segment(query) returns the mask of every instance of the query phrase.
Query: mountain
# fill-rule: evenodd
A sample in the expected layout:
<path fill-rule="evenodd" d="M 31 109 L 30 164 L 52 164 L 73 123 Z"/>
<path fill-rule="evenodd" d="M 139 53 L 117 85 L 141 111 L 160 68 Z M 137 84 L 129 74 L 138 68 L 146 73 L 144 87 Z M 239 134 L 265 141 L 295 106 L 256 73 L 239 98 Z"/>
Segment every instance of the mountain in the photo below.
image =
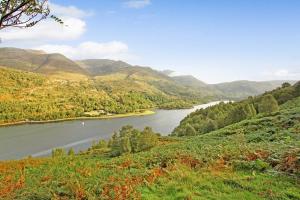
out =
<path fill-rule="evenodd" d="M 106 74 L 113 73 L 117 72 L 123 68 L 132 66 L 122 61 L 117 61 L 105 59 L 89 59 L 87 60 L 83 60 L 77 61 L 78 64 L 87 71 L 93 76 Z"/>
<path fill-rule="evenodd" d="M 207 84 L 191 75 L 184 75 L 180 76 L 173 76 L 172 79 L 176 81 L 176 82 L 181 84 L 185 86 L 197 88 L 204 88 L 208 86 Z"/>
<path fill-rule="evenodd" d="M 180 76 L 170 76 L 171 70 L 158 71 L 148 67 L 138 66 L 134 66 L 122 61 L 117 61 L 105 59 L 93 59 L 74 61 L 69 59 L 63 55 L 59 54 L 48 54 L 42 51 L 11 48 L 0 48 L 0 66 L 49 75 L 55 75 L 62 79 L 77 79 L 82 78 L 95 80 L 105 88 L 112 88 L 119 91 L 144 91 L 154 93 L 160 93 L 178 98 L 185 98 L 196 102 L 200 100 L 205 101 L 215 99 L 231 99 L 235 100 L 245 98 L 249 96 L 257 95 L 280 86 L 284 81 L 268 81 L 264 82 L 244 81 L 236 81 L 227 83 L 213 84 L 207 84 L 190 75 Z"/>
<path fill-rule="evenodd" d="M 28 71 L 46 74 L 52 74 L 60 72 L 78 73 L 82 74 L 86 74 L 86 71 L 82 68 L 75 62 L 60 54 L 48 54 L 44 52 L 40 51 L 20 49 L 16 48 L 0 48 L 0 66 L 11 68 Z"/>
<path fill-rule="evenodd" d="M 240 81 L 236 81 L 224 83 L 216 84 L 212 84 L 211 86 L 216 89 L 220 91 L 225 96 L 223 97 L 228 97 L 234 99 L 242 99 L 247 97 L 250 96 L 258 95 L 264 93 L 265 91 L 269 91 L 281 86 L 284 82 L 288 82 L 292 84 L 296 83 L 296 81 L 285 80 L 267 81 L 258 82 L 254 81 L 249 81 L 244 80 Z"/>

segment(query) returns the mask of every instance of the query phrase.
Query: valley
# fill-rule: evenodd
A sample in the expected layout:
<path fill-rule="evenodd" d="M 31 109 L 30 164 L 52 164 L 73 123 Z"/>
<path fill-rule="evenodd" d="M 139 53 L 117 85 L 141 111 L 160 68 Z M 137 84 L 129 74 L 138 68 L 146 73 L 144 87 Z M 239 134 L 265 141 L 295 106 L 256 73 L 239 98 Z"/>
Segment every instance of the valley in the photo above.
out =
<path fill-rule="evenodd" d="M 173 77 L 147 67 L 133 66 L 121 61 L 116 61 L 101 59 L 73 61 L 60 54 L 47 54 L 40 51 L 11 48 L 0 48 L 0 74 L 2 78 L 0 85 L 0 124 L 9 124 L 29 122 L 61 120 L 90 117 L 107 118 L 120 115 L 137 115 L 151 109 L 186 109 L 198 104 L 225 99 L 236 100 L 259 94 L 263 91 L 274 89 L 286 81 L 266 82 L 252 82 L 248 81 L 228 83 L 213 85 L 206 84 L 191 76 L 181 76 Z"/>

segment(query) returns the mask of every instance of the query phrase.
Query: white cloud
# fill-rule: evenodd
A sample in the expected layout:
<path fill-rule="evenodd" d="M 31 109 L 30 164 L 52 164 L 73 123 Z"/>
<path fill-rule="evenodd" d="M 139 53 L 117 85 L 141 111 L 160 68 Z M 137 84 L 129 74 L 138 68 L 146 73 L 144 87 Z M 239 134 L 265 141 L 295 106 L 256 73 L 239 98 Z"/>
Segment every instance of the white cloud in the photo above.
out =
<path fill-rule="evenodd" d="M 124 5 L 129 8 L 134 8 L 136 9 L 143 8 L 151 4 L 151 1 L 149 0 L 129 0 L 125 2 Z"/>
<path fill-rule="evenodd" d="M 135 59 L 135 56 L 130 54 L 128 46 L 124 43 L 119 41 L 113 41 L 111 42 L 104 43 L 90 42 L 84 42 L 78 45 L 79 46 L 59 45 L 44 45 L 37 47 L 34 48 L 34 49 L 47 51 L 45 52 L 50 53 L 60 53 L 65 55 L 70 58 L 75 59 L 106 59 L 123 60 L 128 61 L 132 59 Z"/>
<path fill-rule="evenodd" d="M 58 17 L 64 16 L 80 18 L 91 16 L 93 15 L 93 12 L 91 11 L 87 11 L 81 10 L 76 7 L 71 5 L 72 6 L 62 6 L 57 4 L 51 3 L 49 3 L 50 11 L 51 9 L 51 14 L 56 15 Z"/>
<path fill-rule="evenodd" d="M 79 38 L 86 30 L 86 24 L 83 20 L 76 18 L 63 18 L 64 25 L 59 24 L 51 20 L 47 20 L 31 28 L 25 29 L 10 29 L 2 32 L 0 36 L 4 42 L 15 41 L 17 40 L 20 41 L 24 40 L 28 42 L 28 40 L 34 40 L 33 42 L 41 41 L 56 40 L 71 40 Z"/>
<path fill-rule="evenodd" d="M 73 6 L 69 6 L 67 7 L 55 4 L 50 3 L 50 8 L 53 14 L 60 18 L 64 21 L 63 25 L 60 24 L 51 19 L 44 20 L 43 22 L 39 23 L 33 27 L 25 29 L 20 29 L 12 28 L 4 30 L 0 33 L 0 36 L 5 43 L 14 42 L 19 42 L 26 41 L 28 44 L 32 39 L 32 43 L 42 42 L 52 40 L 73 40 L 79 38 L 86 30 L 86 25 L 85 21 L 81 18 L 89 15 L 89 13 L 79 9 Z"/>

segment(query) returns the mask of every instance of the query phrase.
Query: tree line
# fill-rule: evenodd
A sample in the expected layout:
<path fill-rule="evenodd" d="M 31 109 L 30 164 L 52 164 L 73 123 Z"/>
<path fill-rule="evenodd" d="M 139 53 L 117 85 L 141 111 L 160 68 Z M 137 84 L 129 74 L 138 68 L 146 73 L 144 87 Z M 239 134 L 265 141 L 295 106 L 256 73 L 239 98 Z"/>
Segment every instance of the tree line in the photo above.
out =
<path fill-rule="evenodd" d="M 190 136 L 207 133 L 224 127 L 231 124 L 239 122 L 243 120 L 251 118 L 259 114 L 267 114 L 278 111 L 280 105 L 296 97 L 300 96 L 300 81 L 294 85 L 287 83 L 282 84 L 282 86 L 274 90 L 255 97 L 250 96 L 248 99 L 238 102 L 222 103 L 205 109 L 201 109 L 196 111 L 192 113 L 182 120 L 179 126 L 174 129 L 172 135 L 179 136 Z"/>

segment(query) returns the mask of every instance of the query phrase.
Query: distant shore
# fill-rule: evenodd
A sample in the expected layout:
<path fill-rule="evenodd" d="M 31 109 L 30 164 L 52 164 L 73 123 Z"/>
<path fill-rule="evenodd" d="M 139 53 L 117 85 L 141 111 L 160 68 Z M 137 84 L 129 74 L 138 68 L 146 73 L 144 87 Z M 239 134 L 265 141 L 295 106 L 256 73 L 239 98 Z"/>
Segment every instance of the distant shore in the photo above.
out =
<path fill-rule="evenodd" d="M 121 118 L 137 116 L 142 116 L 155 114 L 156 113 L 152 110 L 145 110 L 141 112 L 128 113 L 122 114 L 117 114 L 101 116 L 91 117 L 78 117 L 61 119 L 51 120 L 32 121 L 24 121 L 12 122 L 0 124 L 0 127 L 4 127 L 11 126 L 29 124 L 37 124 L 52 123 L 68 121 L 83 120 L 92 120 L 101 119 L 103 120 L 108 119 Z"/>

